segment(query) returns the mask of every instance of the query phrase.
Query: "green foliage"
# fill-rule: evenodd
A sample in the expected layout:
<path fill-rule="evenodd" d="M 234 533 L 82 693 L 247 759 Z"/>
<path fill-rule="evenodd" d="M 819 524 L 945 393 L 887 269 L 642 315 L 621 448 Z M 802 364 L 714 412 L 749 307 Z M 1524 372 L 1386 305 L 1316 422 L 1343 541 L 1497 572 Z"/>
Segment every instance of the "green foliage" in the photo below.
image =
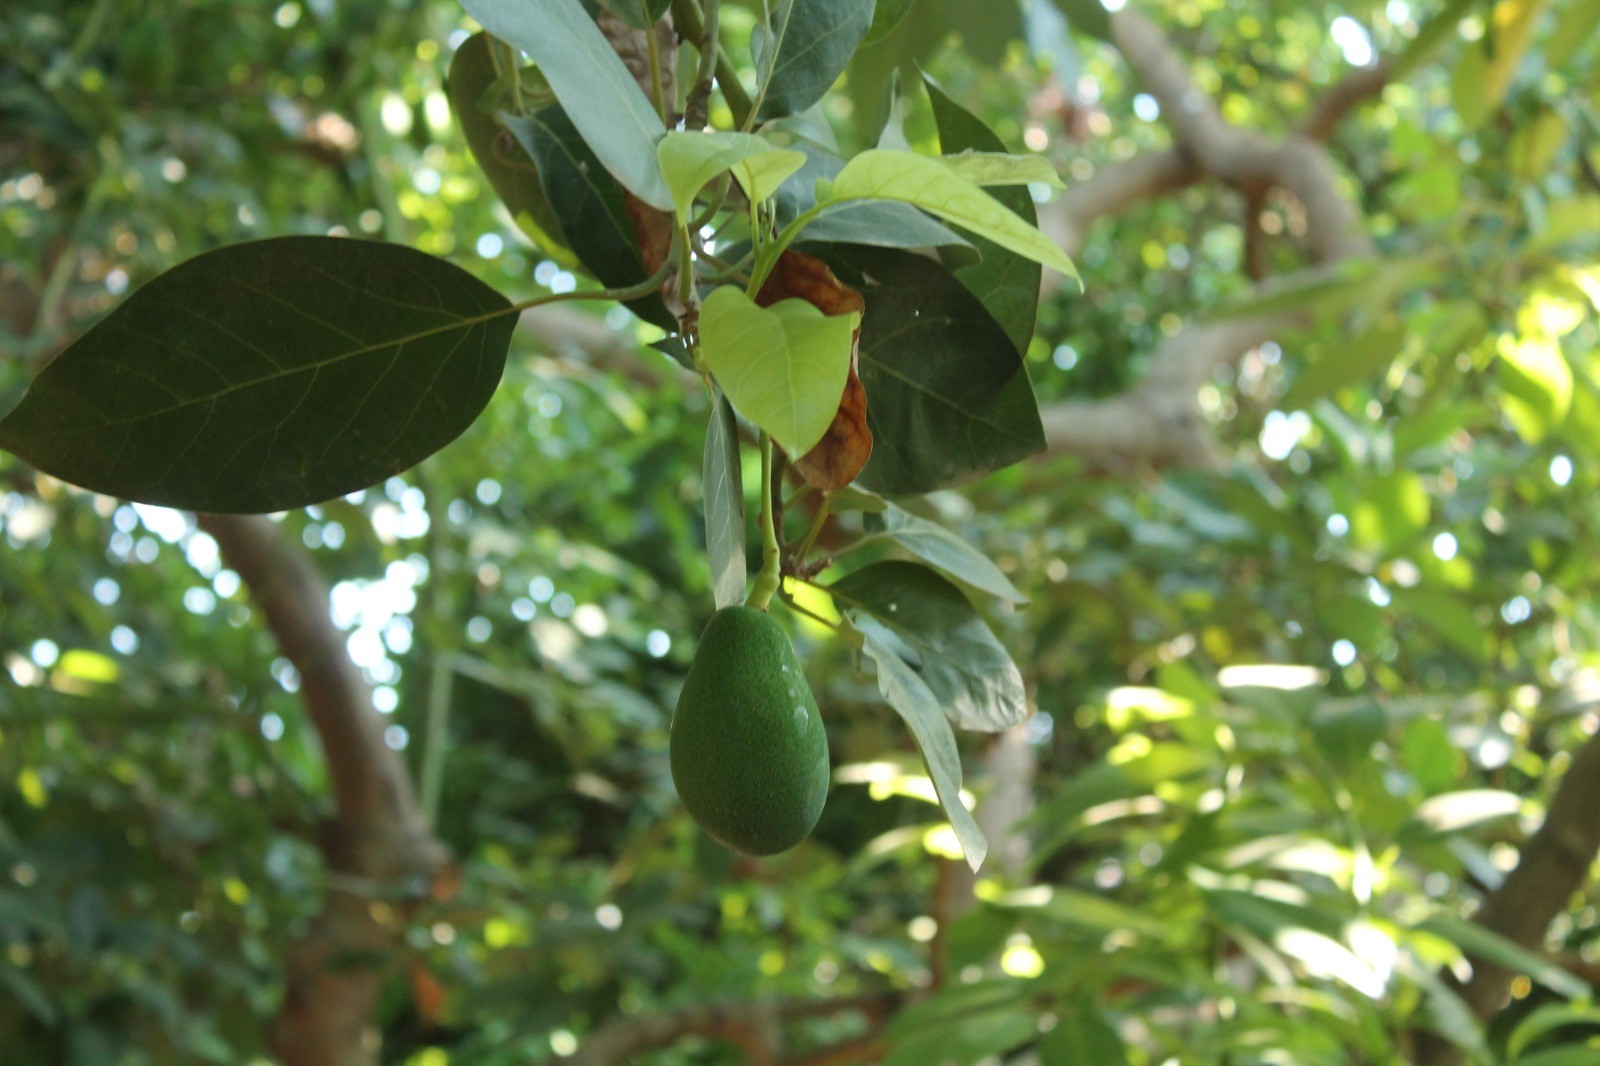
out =
<path fill-rule="evenodd" d="M 875 449 L 857 485 L 833 493 L 806 566 L 837 559 L 824 588 L 893 566 L 935 604 L 920 620 L 831 603 L 790 565 L 795 644 L 823 711 L 837 779 L 808 840 L 763 864 L 737 860 L 696 830 L 672 791 L 667 725 L 704 618 L 743 596 L 763 484 L 737 441 L 751 420 L 647 349 L 619 374 L 512 335 L 499 392 L 454 445 L 348 499 L 344 481 L 278 521 L 335 583 L 334 609 L 414 768 L 440 781 L 436 826 L 461 862 L 460 893 L 413 916 L 402 964 L 447 989 L 435 1014 L 397 980 L 380 1010 L 387 1060 L 418 1064 L 543 1062 L 605 1022 L 705 1003 L 895 992 L 886 1055 L 1157 1063 L 1403 1061 L 1417 1030 L 1443 1032 L 1483 1063 L 1591 1062 L 1593 1013 L 1562 964 L 1591 964 L 1597 943 L 1592 884 L 1577 894 L 1534 953 L 1485 936 L 1468 920 L 1537 826 L 1571 755 L 1593 733 L 1593 514 L 1600 445 L 1596 344 L 1595 3 L 1329 6 L 1145 7 L 1228 120 L 1275 138 L 1356 66 L 1345 21 L 1357 23 L 1398 80 L 1345 120 L 1331 143 L 1340 185 L 1363 210 L 1376 255 L 1340 274 L 1305 273 L 1296 203 L 1272 193 L 1250 238 L 1236 191 L 1205 183 L 1139 203 L 1077 235 L 1084 293 L 982 280 L 990 269 L 1038 270 L 901 201 L 825 205 L 796 239 L 864 295 L 859 355 Z M 214 0 L 32 5 L 0 15 L 0 411 L 67 369 L 186 256 L 284 234 L 444 256 L 512 301 L 582 286 L 576 265 L 615 290 L 651 277 L 615 166 L 661 161 L 611 128 L 590 145 L 600 82 L 551 102 L 530 67 L 489 112 L 444 81 L 452 42 L 474 40 L 454 3 L 287 4 L 256 20 Z M 79 490 L 0 455 L 0 1031 L 18 1062 L 252 1062 L 280 996 L 283 947 L 311 920 L 326 884 L 313 848 L 329 785 L 298 691 L 207 537 L 177 515 Z M 1072 39 L 1020 5 L 882 0 L 838 87 L 807 110 L 745 131 L 807 160 L 778 187 L 700 183 L 686 212 L 721 229 L 698 271 L 744 287 L 752 251 L 809 211 L 856 150 L 875 145 L 888 72 L 920 64 L 943 88 L 901 96 L 896 127 L 918 155 L 1028 145 L 1074 189 L 1174 140 L 1106 36 L 1117 15 L 1066 3 Z M 1177 474 L 1045 456 L 1037 406 L 1125 393 L 1187 321 L 1285 312 L 1269 342 L 1200 383 L 1196 422 L 1220 443 L 1216 468 Z M 989 737 L 957 735 L 935 684 L 966 684 L 948 620 L 1013 655 L 1030 718 L 1013 736 L 1034 769 L 1018 771 Z M 1031 781 L 1025 855 L 997 835 L 970 910 L 948 911 L 949 861 L 983 854 L 977 818 L 1018 781 Z M 1504 1015 L 1484 1028 L 1442 980 L 1471 954 L 1525 972 Z M 680 321 L 653 290 L 606 319 L 624 334 L 673 348 Z M 784 1025 L 785 1054 L 800 1056 L 864 1035 L 868 1019 L 843 1013 Z M 747 45 L 761 5 L 724 5 L 722 47 L 749 90 L 762 85 Z M 494 192 L 494 163 L 526 158 L 557 226 Z M 790 481 L 775 532 L 791 556 L 813 531 L 821 496 Z M 739 1052 L 699 1036 L 637 1058 L 672 1065 L 735 1061 Z M 699 57 L 688 40 L 677 64 L 680 112 Z M 404 330 L 381 301 L 338 311 Z M 1022 186 L 979 190 L 1026 218 Z M 732 100 L 713 95 L 712 125 L 737 130 Z M 806 75 L 806 93 L 838 72 L 836 56 Z M 663 7 L 608 4 L 638 25 Z M 522 214 L 547 236 L 529 246 L 512 223 Z M 1264 293 L 1247 274 L 1295 279 Z"/>
<path fill-rule="evenodd" d="M 738 605 L 719 609 L 702 634 L 672 717 L 670 752 L 673 781 L 689 813 L 715 838 L 754 857 L 787 851 L 809 835 L 822 811 L 830 777 L 826 732 L 798 658 L 780 624 L 766 613 Z"/>

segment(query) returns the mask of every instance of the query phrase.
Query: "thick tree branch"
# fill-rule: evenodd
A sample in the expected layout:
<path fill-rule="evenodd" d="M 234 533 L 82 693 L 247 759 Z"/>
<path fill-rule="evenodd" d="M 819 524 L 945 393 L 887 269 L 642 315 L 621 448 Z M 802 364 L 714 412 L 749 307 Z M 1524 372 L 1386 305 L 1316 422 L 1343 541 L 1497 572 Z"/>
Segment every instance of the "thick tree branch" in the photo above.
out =
<path fill-rule="evenodd" d="M 1368 66 L 1357 68 L 1320 97 L 1299 127 L 1300 134 L 1317 141 L 1326 141 L 1349 113 L 1361 104 L 1381 94 L 1393 75 L 1393 63 L 1384 60 Z"/>
<path fill-rule="evenodd" d="M 670 1045 L 690 1035 L 737 1043 L 752 1063 L 776 1063 L 781 1025 L 787 1022 L 852 1012 L 863 1014 L 876 1022 L 904 1002 L 902 993 L 888 991 L 838 997 L 743 1001 L 696 1005 L 654 1015 L 612 1017 L 586 1037 L 573 1055 L 564 1060 L 571 1066 L 603 1066 L 632 1061 L 641 1052 Z"/>
<path fill-rule="evenodd" d="M 330 879 L 322 911 L 309 933 L 292 947 L 287 962 L 285 999 L 270 1036 L 275 1051 L 285 1066 L 356 1066 L 378 1062 L 379 1038 L 375 1023 L 379 995 L 401 941 L 403 907 L 424 895 L 448 857 L 417 808 L 406 766 L 384 740 L 384 721 L 372 705 L 370 690 L 345 651 L 345 640 L 327 615 L 328 588 L 303 553 L 282 536 L 279 526 L 256 517 L 199 515 L 199 525 L 217 541 L 223 558 L 249 589 L 282 653 L 300 674 L 301 697 L 321 742 L 333 793 L 334 811 L 320 842 Z"/>
<path fill-rule="evenodd" d="M 1323 267 L 1372 252 L 1355 203 L 1342 191 L 1331 158 L 1317 138 L 1297 133 L 1278 142 L 1228 123 L 1212 101 L 1195 86 L 1183 61 L 1161 30 L 1134 10 L 1122 9 L 1111 15 L 1112 39 L 1160 107 L 1178 146 L 1112 166 L 1061 198 L 1064 205 L 1041 216 L 1050 235 L 1075 251 L 1093 219 L 1206 178 L 1237 188 L 1249 204 L 1258 203 L 1269 189 L 1280 189 L 1295 198 L 1304 212 L 1306 246 L 1312 260 Z M 1290 316 L 1272 315 L 1187 325 L 1152 352 L 1147 378 L 1120 395 L 1099 401 L 1074 401 L 1053 405 L 1042 412 L 1049 455 L 1076 454 L 1100 465 L 1212 465 L 1218 456 L 1194 394 L 1214 370 L 1268 340 L 1294 321 Z M 1366 77 L 1346 79 L 1313 111 L 1322 135 L 1357 102 L 1382 87 Z"/>
<path fill-rule="evenodd" d="M 1522 849 L 1519 864 L 1488 897 L 1475 918 L 1478 924 L 1525 947 L 1538 950 L 1552 921 L 1567 909 L 1574 894 L 1583 889 L 1600 849 L 1600 736 L 1592 737 L 1577 751 L 1549 805 L 1543 824 Z M 1514 972 L 1490 960 L 1474 957 L 1472 978 L 1454 987 L 1479 1020 L 1487 1020 L 1503 1006 Z M 1416 1059 L 1419 1066 L 1452 1066 L 1461 1061 L 1460 1049 L 1439 1037 L 1427 1033 L 1418 1043 Z"/>

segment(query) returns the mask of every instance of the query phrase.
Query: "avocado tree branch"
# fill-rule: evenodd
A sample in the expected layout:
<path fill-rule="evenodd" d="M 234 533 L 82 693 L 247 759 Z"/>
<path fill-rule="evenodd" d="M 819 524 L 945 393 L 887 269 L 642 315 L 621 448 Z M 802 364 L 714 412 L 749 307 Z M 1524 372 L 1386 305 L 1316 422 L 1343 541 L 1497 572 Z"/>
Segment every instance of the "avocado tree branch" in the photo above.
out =
<path fill-rule="evenodd" d="M 1345 259 L 1372 254 L 1357 206 L 1342 187 L 1330 155 L 1315 134 L 1324 138 L 1339 118 L 1382 87 L 1377 74 L 1345 80 L 1328 92 L 1332 103 L 1318 103 L 1307 131 L 1276 140 L 1226 122 L 1215 104 L 1194 83 L 1183 60 L 1160 29 L 1139 13 L 1125 8 L 1111 14 L 1111 38 L 1150 94 L 1156 98 L 1176 145 L 1111 165 L 1061 197 L 1061 206 L 1041 212 L 1041 226 L 1071 252 L 1079 249 L 1093 221 L 1207 179 L 1243 193 L 1247 205 L 1275 189 L 1295 199 L 1305 216 L 1305 249 L 1315 268 L 1329 269 Z M 1093 401 L 1067 401 L 1047 407 L 1042 413 L 1049 456 L 1077 455 L 1098 466 L 1214 465 L 1220 458 L 1196 394 L 1215 370 L 1274 337 L 1296 321 L 1292 315 L 1270 314 L 1211 321 L 1190 321 L 1151 352 L 1147 376 L 1120 395 Z"/>
<path fill-rule="evenodd" d="M 1522 848 L 1518 864 L 1498 887 L 1488 894 L 1474 919 L 1478 924 L 1526 948 L 1539 949 L 1552 921 L 1567 909 L 1574 894 L 1583 889 L 1600 854 L 1600 773 L 1600 734 L 1585 742 L 1575 753 L 1550 802 L 1542 825 Z M 1515 972 L 1489 959 L 1472 957 L 1472 976 L 1465 982 L 1450 980 L 1451 985 L 1479 1020 L 1487 1020 L 1505 1004 Z M 1417 1066 L 1456 1066 L 1462 1059 L 1461 1049 L 1434 1033 L 1419 1033 L 1415 1058 Z"/>
<path fill-rule="evenodd" d="M 328 588 L 305 554 L 283 536 L 279 526 L 263 518 L 201 514 L 199 526 L 216 540 L 223 558 L 249 590 L 281 652 L 300 674 L 300 696 L 321 742 L 332 792 L 333 810 L 319 841 L 329 876 L 322 910 L 308 932 L 288 950 L 284 1001 L 269 1035 L 276 1055 L 285 1066 L 370 1066 L 378 1061 L 377 1005 L 403 940 L 405 907 L 424 896 L 449 858 L 417 807 L 406 765 L 384 741 L 385 722 L 373 706 L 368 686 L 346 653 L 344 638 L 327 615 Z"/>

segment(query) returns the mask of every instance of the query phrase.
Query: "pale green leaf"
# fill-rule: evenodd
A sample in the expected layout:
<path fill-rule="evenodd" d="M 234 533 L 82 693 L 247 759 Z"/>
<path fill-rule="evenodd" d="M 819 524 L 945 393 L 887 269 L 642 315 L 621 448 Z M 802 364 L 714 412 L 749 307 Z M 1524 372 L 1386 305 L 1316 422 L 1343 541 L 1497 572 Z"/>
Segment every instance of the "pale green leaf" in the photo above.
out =
<path fill-rule="evenodd" d="M 942 162 L 957 175 L 973 184 L 981 186 L 1004 186 L 1042 184 L 1056 188 L 1064 187 L 1059 175 L 1048 159 L 1038 155 L 1022 155 L 1000 152 L 968 151 L 941 157 Z"/>
<path fill-rule="evenodd" d="M 699 319 L 701 347 L 707 363 L 735 407 L 774 438 L 791 456 L 803 455 L 822 438 L 836 414 L 849 370 L 852 334 L 859 315 L 827 316 L 809 302 L 799 299 L 783 300 L 769 308 L 760 308 L 735 286 L 725 286 L 714 291 L 705 301 Z"/>
<path fill-rule="evenodd" d="M 999 245 L 1080 281 L 1076 268 L 1065 252 L 1047 237 L 979 187 L 955 173 L 942 160 L 896 150 L 872 149 L 855 156 L 833 180 L 827 195 L 834 203 L 852 200 L 888 200 L 908 203 L 989 239 Z"/>
<path fill-rule="evenodd" d="M 884 697 L 910 728 L 942 806 L 970 866 L 976 872 L 987 854 L 987 840 L 960 798 L 962 772 L 954 735 L 937 698 L 918 674 L 892 648 L 880 634 L 886 632 L 867 619 L 860 622 L 865 639 L 863 651 L 877 664 L 879 688 Z"/>
<path fill-rule="evenodd" d="M 750 133 L 684 131 L 668 133 L 658 144 L 656 149 L 663 176 L 671 192 L 674 207 L 681 223 L 688 221 L 695 196 L 709 182 L 731 168 L 750 199 L 758 201 L 771 196 L 781 182 L 805 163 L 805 155 L 797 151 L 774 149 L 763 137 Z"/>

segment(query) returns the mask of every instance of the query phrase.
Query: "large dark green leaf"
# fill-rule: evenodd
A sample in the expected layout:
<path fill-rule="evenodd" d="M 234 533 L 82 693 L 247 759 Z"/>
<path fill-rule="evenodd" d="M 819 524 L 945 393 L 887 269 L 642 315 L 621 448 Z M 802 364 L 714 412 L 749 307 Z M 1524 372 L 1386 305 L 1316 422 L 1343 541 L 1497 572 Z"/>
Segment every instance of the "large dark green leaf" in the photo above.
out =
<path fill-rule="evenodd" d="M 1038 263 L 1006 249 L 976 233 L 971 238 L 981 255 L 981 261 L 958 269 L 954 275 L 978 297 L 1010 337 L 1019 354 L 1025 352 L 1034 332 L 1042 267 Z M 948 155 L 970 150 L 978 152 L 1007 152 L 1004 143 L 983 122 L 950 99 L 930 77 L 923 76 L 939 134 L 941 151 Z M 988 193 L 1032 226 L 1038 221 L 1031 194 L 1026 187 L 988 188 Z"/>
<path fill-rule="evenodd" d="M 572 249 L 587 270 L 609 288 L 635 285 L 649 277 L 627 209 L 624 190 L 601 165 L 563 109 L 553 106 L 526 117 L 502 115 L 507 128 L 535 161 L 548 202 L 570 237 Z M 670 331 L 677 329 L 676 322 L 659 297 L 654 295 L 629 302 L 627 306 L 643 319 Z"/>
<path fill-rule="evenodd" d="M 328 237 L 286 237 L 230 246 L 191 259 L 144 286 L 46 368 L 18 407 L 0 425 L 0 445 L 55 476 L 96 491 L 149 503 L 214 512 L 268 512 L 306 505 L 366 487 L 415 464 L 453 440 L 478 417 L 501 378 L 515 318 L 500 294 L 447 262 L 402 246 Z"/>
<path fill-rule="evenodd" d="M 938 247 L 953 250 L 944 254 L 974 260 L 977 256 L 970 241 L 908 204 L 889 201 L 855 201 L 827 209 L 805 227 L 800 238 L 806 242 L 834 242 L 894 248 Z M 815 186 L 818 179 L 831 179 L 844 168 L 844 159 L 803 141 L 794 145 L 808 157 L 804 165 L 781 184 L 775 196 L 776 220 L 781 227 L 815 205 Z"/>
<path fill-rule="evenodd" d="M 462 6 L 492 34 L 520 48 L 532 58 L 597 159 L 626 188 L 643 201 L 663 211 L 672 209 L 672 200 L 658 166 L 654 145 L 666 131 L 664 125 L 628 70 L 578 0 L 463 0 Z"/>
<path fill-rule="evenodd" d="M 445 88 L 453 112 L 477 164 L 515 220 L 524 215 L 544 234 L 559 243 L 563 238 L 560 224 L 546 200 L 536 169 L 528 154 L 507 136 L 497 115 L 484 110 L 485 98 L 496 81 L 496 71 L 490 50 L 491 38 L 480 31 L 462 43 L 451 60 Z"/>
<path fill-rule="evenodd" d="M 976 298 L 939 263 L 922 257 L 882 249 L 837 249 L 831 258 L 844 277 L 861 289 L 866 305 L 859 347 L 860 375 L 869 397 L 869 424 L 876 443 L 872 457 L 856 481 L 861 487 L 887 495 L 918 494 L 970 481 L 1044 450 L 1045 444 L 1037 403 L 1022 360 L 1008 335 Z"/>
<path fill-rule="evenodd" d="M 880 691 L 891 706 L 903 719 L 912 733 L 941 805 L 969 864 L 974 871 L 980 867 L 987 853 L 987 840 L 960 798 L 962 774 L 958 749 L 949 723 L 941 712 L 940 701 L 916 670 L 897 653 L 891 634 L 866 620 L 861 628 L 865 638 L 863 651 L 876 663 Z"/>
<path fill-rule="evenodd" d="M 720 608 L 742 602 L 747 578 L 745 547 L 745 515 L 737 423 L 732 407 L 718 390 L 705 442 L 703 473 L 707 553 L 711 569 L 715 605 Z"/>
<path fill-rule="evenodd" d="M 903 561 L 885 561 L 855 571 L 828 587 L 838 608 L 870 616 L 890 629 L 918 661 L 918 674 L 934 693 L 948 718 L 963 729 L 999 731 L 1024 720 L 1029 712 L 1021 675 L 1007 652 L 957 586 L 921 564 Z"/>
<path fill-rule="evenodd" d="M 874 0 L 778 0 L 769 22 L 754 29 L 751 43 L 761 89 L 758 118 L 766 119 L 802 112 L 821 99 L 843 70 L 873 23 Z"/>

